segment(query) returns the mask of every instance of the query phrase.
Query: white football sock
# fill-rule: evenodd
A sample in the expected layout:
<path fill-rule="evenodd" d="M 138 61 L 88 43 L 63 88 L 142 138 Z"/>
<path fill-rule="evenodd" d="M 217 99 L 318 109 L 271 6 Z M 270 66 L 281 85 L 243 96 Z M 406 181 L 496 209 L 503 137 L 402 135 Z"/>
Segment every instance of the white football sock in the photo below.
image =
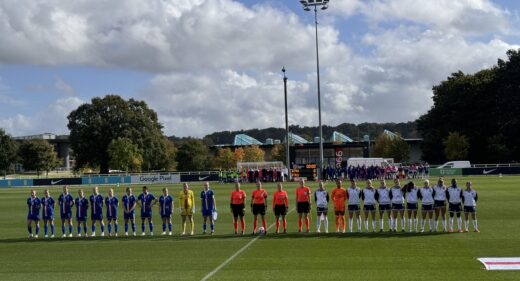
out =
<path fill-rule="evenodd" d="M 469 220 L 465 220 L 465 230 L 468 231 L 469 224 Z"/>
<path fill-rule="evenodd" d="M 325 231 L 328 233 L 328 226 L 329 220 L 328 222 L 328 217 L 325 217 L 324 222 Z"/>

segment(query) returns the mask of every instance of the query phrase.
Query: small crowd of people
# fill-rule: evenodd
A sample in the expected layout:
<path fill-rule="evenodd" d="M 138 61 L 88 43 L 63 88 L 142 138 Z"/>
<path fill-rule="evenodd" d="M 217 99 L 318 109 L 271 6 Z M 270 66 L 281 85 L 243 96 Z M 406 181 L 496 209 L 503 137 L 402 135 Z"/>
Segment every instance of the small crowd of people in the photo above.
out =
<path fill-rule="evenodd" d="M 369 219 L 371 219 L 372 232 L 377 232 L 376 210 L 379 214 L 379 232 L 384 231 L 384 214 L 387 214 L 389 231 L 396 232 L 399 222 L 404 233 L 408 222 L 408 232 L 425 232 L 427 216 L 430 233 L 438 230 L 438 222 L 442 221 L 442 230 L 454 232 L 453 220 L 456 215 L 458 232 L 469 231 L 469 216 L 472 220 L 474 231 L 479 232 L 476 216 L 476 203 L 479 198 L 470 181 L 466 182 L 465 189 L 459 187 L 456 179 L 452 179 L 449 187 L 444 186 L 444 181 L 441 177 L 435 186 L 431 186 L 428 179 L 424 180 L 424 186 L 419 188 L 411 181 L 401 187 L 400 180 L 396 178 L 392 187 L 387 187 L 385 179 L 381 179 L 379 188 L 373 187 L 372 180 L 368 179 L 364 188 L 359 188 L 355 179 L 350 179 L 350 186 L 344 189 L 342 179 L 335 179 L 336 186 L 330 193 L 326 190 L 324 181 L 320 181 L 316 190 L 312 192 L 303 179 L 299 179 L 299 184 L 295 191 L 295 208 L 298 214 L 298 231 L 302 233 L 303 223 L 306 227 L 306 232 L 310 232 L 310 213 L 313 201 L 316 205 L 316 231 L 320 232 L 323 223 L 324 232 L 328 232 L 328 208 L 332 200 L 336 219 L 336 232 L 346 233 L 345 213 L 348 212 L 349 224 L 349 231 L 354 232 L 354 218 L 357 223 L 357 231 L 362 232 L 361 210 L 363 211 L 364 229 L 369 232 Z M 76 208 L 77 236 L 89 236 L 87 226 L 88 211 L 90 207 L 91 227 L 90 236 L 96 236 L 96 228 L 98 223 L 101 230 L 101 236 L 105 236 L 104 208 L 108 227 L 108 236 L 118 236 L 118 219 L 119 199 L 115 196 L 113 188 L 109 190 L 107 197 L 103 197 L 96 186 L 88 199 L 85 195 L 83 189 L 78 190 L 78 195 L 75 199 L 69 192 L 68 187 L 64 185 L 63 192 L 55 202 L 49 190 L 45 190 L 42 198 L 37 197 L 36 190 L 32 190 L 27 202 L 28 209 L 27 228 L 30 238 L 38 237 L 40 228 L 40 210 L 44 225 L 44 237 L 54 237 L 54 210 L 56 205 L 59 207 L 62 237 L 73 237 L 72 209 Z M 152 207 L 157 204 L 162 221 L 162 235 L 172 235 L 172 216 L 174 208 L 174 201 L 167 188 L 162 188 L 162 194 L 158 199 L 143 185 L 141 194 L 135 198 L 130 187 L 126 188 L 126 193 L 121 200 L 124 216 L 124 234 L 129 237 L 129 232 L 136 236 L 135 208 L 140 207 L 141 235 L 146 235 L 146 223 L 148 223 L 149 234 L 153 236 Z M 256 188 L 251 195 L 250 209 L 253 216 L 253 234 L 267 233 L 268 192 L 262 187 L 262 181 L 256 181 Z M 236 181 L 230 197 L 230 211 L 233 217 L 233 229 L 235 234 L 244 234 L 246 230 L 245 215 L 246 211 L 247 193 L 241 189 L 240 181 Z M 185 182 L 179 196 L 179 212 L 182 218 L 181 235 L 185 235 L 187 222 L 191 223 L 188 234 L 194 235 L 195 195 Z M 289 198 L 281 183 L 277 183 L 277 188 L 272 197 L 272 210 L 275 220 L 275 233 L 279 233 L 283 225 L 283 233 L 287 232 L 286 216 L 289 212 Z M 206 181 L 200 195 L 203 223 L 202 233 L 206 235 L 209 222 L 211 234 L 215 231 L 215 221 L 217 217 L 215 194 Z M 420 203 L 421 223 L 417 223 Z M 461 213 L 465 214 L 463 231 Z M 446 218 L 447 210 L 449 214 L 449 227 Z M 408 217 L 405 221 L 405 211 Z M 33 224 L 36 230 L 33 234 Z M 259 218 L 262 224 L 260 229 Z"/>
<path fill-rule="evenodd" d="M 405 165 L 389 165 L 385 166 L 373 165 L 368 166 L 366 165 L 350 165 L 346 167 L 335 167 L 329 166 L 323 169 L 323 178 L 330 181 L 342 178 L 349 178 L 358 180 L 377 179 L 393 179 L 397 178 L 404 179 L 427 179 L 429 176 L 429 167 L 428 163 L 414 163 L 407 166 Z"/>

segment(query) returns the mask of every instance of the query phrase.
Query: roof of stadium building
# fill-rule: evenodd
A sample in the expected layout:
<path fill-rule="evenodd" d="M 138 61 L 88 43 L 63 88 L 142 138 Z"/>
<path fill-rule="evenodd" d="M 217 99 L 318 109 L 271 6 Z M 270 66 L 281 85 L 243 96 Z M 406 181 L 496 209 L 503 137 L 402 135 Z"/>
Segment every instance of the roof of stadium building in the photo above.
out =
<path fill-rule="evenodd" d="M 339 132 L 335 131 L 334 131 L 331 137 L 331 141 L 334 142 L 354 142 L 354 140 L 347 136 Z"/>
<path fill-rule="evenodd" d="M 310 142 L 308 141 L 302 137 L 298 135 L 291 133 L 289 133 L 289 137 L 290 143 L 297 144 L 306 144 Z"/>
<path fill-rule="evenodd" d="M 392 138 L 401 138 L 402 140 L 402 137 L 395 133 L 385 129 L 383 132 L 385 134 L 389 137 Z"/>
<path fill-rule="evenodd" d="M 262 143 L 254 138 L 245 134 L 239 134 L 235 136 L 233 144 L 234 146 L 251 145 L 261 145 Z"/>

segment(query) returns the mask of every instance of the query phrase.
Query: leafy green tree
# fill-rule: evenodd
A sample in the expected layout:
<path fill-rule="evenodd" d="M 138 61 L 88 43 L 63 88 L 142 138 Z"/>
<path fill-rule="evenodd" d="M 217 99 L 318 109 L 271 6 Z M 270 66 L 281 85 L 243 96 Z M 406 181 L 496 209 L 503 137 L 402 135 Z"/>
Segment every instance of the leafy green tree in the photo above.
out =
<path fill-rule="evenodd" d="M 178 169 L 182 171 L 196 171 L 205 170 L 209 169 L 212 165 L 212 160 L 211 156 L 207 147 L 201 140 L 197 139 L 190 139 L 182 144 L 178 149 L 176 156 L 176 160 L 178 164 Z"/>
<path fill-rule="evenodd" d="M 271 151 L 270 158 L 273 161 L 281 161 L 285 163 L 286 159 L 286 154 L 285 145 L 281 144 L 275 144 L 272 149 Z"/>
<path fill-rule="evenodd" d="M 397 162 L 405 162 L 409 161 L 410 147 L 403 139 L 399 137 L 400 138 L 395 138 L 393 139 L 388 151 L 388 157 L 392 158 Z"/>
<path fill-rule="evenodd" d="M 409 160 L 410 148 L 408 144 L 401 138 L 399 133 L 397 137 L 392 137 L 384 133 L 379 134 L 374 143 L 373 150 L 373 155 L 377 157 L 393 158 L 397 162 L 406 162 Z"/>
<path fill-rule="evenodd" d="M 499 59 L 497 65 L 488 69 L 484 69 L 474 74 L 465 74 L 460 71 L 452 74 L 448 79 L 433 87 L 433 106 L 428 112 L 417 120 L 417 127 L 424 139 L 422 146 L 425 160 L 438 163 L 446 160 L 446 155 L 441 153 L 444 149 L 443 141 L 450 132 L 458 132 L 466 137 L 469 144 L 467 159 L 476 162 L 484 163 L 498 160 L 502 161 L 518 161 L 520 157 L 520 146 L 517 140 L 520 133 L 520 114 L 519 116 L 520 96 L 518 90 L 520 86 L 520 53 L 517 49 L 507 51 L 508 60 Z M 500 154 L 499 160 L 495 154 L 497 150 Z"/>
<path fill-rule="evenodd" d="M 46 171 L 47 173 L 52 170 L 59 166 L 60 162 L 55 151 L 53 146 L 46 140 L 40 139 L 33 139 L 29 140 L 24 140 L 19 148 L 19 156 L 21 160 L 21 163 L 26 170 L 32 170 L 36 171 L 39 177 L 41 171 Z"/>
<path fill-rule="evenodd" d="M 372 152 L 374 156 L 379 157 L 388 157 L 389 153 L 389 150 L 392 143 L 392 142 L 391 138 L 386 134 L 382 133 L 381 134 L 380 133 L 376 139 L 375 139 Z"/>
<path fill-rule="evenodd" d="M 6 134 L 4 130 L 0 127 L 0 171 L 2 171 L 5 179 L 7 173 L 12 167 L 15 163 L 17 159 L 18 145 L 14 139 L 10 135 Z"/>
<path fill-rule="evenodd" d="M 142 156 L 137 145 L 133 144 L 131 140 L 127 138 L 118 138 L 111 141 L 107 149 L 110 159 L 109 164 L 111 169 L 121 170 L 126 172 L 130 171 L 135 172 L 141 172 Z"/>
<path fill-rule="evenodd" d="M 244 162 L 260 162 L 264 161 L 265 152 L 257 145 L 252 145 L 244 148 Z"/>
<path fill-rule="evenodd" d="M 215 156 L 214 161 L 215 168 L 227 170 L 231 169 L 236 166 L 236 162 L 234 156 L 234 155 L 230 148 L 219 148 Z"/>
<path fill-rule="evenodd" d="M 466 159 L 468 153 L 469 147 L 469 143 L 467 137 L 457 132 L 450 132 L 446 139 L 443 141 L 444 147 L 444 154 L 448 160 L 459 160 Z"/>
<path fill-rule="evenodd" d="M 168 164 L 167 144 L 162 133 L 162 126 L 158 121 L 156 112 L 149 108 L 145 102 L 132 99 L 126 100 L 116 95 L 108 95 L 102 98 L 96 97 L 92 99 L 90 103 L 83 104 L 69 114 L 68 119 L 68 126 L 70 133 L 71 148 L 74 152 L 77 169 L 87 166 L 100 168 L 100 173 L 108 173 L 110 157 L 107 150 L 112 140 L 119 138 L 129 138 L 139 149 L 143 158 L 142 170 L 155 170 L 166 169 Z"/>

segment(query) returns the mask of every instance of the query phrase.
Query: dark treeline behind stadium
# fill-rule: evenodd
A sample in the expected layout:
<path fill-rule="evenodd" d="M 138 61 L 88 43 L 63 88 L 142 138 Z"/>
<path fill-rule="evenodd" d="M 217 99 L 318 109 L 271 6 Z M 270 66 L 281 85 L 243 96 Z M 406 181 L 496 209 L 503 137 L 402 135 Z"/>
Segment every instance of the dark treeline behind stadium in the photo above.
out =
<path fill-rule="evenodd" d="M 323 134 L 326 139 L 330 138 L 335 130 L 355 140 L 363 140 L 363 135 L 368 134 L 374 139 L 386 129 L 391 131 L 400 133 L 403 138 L 417 138 L 420 136 L 416 129 L 416 122 L 408 122 L 404 123 L 365 123 L 357 124 L 344 123 L 337 126 L 331 126 L 323 125 Z M 260 141 L 264 142 L 267 138 L 278 139 L 283 142 L 285 138 L 285 128 L 276 128 L 272 128 L 217 132 L 204 136 L 203 140 L 207 145 L 228 144 L 232 144 L 234 140 L 235 135 L 240 134 L 246 134 Z M 301 127 L 297 125 L 290 125 L 290 132 L 300 136 L 311 142 L 317 136 L 318 127 Z M 170 139 L 175 142 L 184 140 L 171 135 Z"/>

